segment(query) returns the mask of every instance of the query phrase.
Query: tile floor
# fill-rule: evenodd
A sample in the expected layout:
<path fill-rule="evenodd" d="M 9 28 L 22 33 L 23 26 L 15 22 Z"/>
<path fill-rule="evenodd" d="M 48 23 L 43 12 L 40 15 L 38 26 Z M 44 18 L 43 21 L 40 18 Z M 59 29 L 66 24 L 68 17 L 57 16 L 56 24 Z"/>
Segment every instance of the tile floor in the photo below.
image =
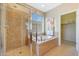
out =
<path fill-rule="evenodd" d="M 71 45 L 70 42 L 64 42 L 66 43 L 61 43 L 63 44 L 59 47 L 52 48 L 52 49 L 45 54 L 43 55 L 46 56 L 77 56 L 77 52 L 75 48 L 75 44 L 74 46 L 71 42 Z M 30 50 L 29 47 L 25 46 L 22 47 L 11 51 L 10 51 L 6 53 L 6 56 L 32 56 L 31 48 Z"/>

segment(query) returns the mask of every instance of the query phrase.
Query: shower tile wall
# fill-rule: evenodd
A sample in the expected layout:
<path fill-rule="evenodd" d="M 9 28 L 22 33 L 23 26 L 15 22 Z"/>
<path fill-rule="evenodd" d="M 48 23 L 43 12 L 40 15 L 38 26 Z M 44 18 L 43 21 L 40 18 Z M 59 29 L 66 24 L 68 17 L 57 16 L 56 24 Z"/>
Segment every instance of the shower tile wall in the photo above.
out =
<path fill-rule="evenodd" d="M 6 51 L 9 51 L 18 48 L 24 45 L 27 45 L 28 44 L 28 40 L 27 40 L 28 39 L 27 36 L 29 35 L 27 34 L 28 30 L 26 29 L 27 28 L 27 26 L 25 26 L 25 23 L 28 22 L 27 20 L 29 19 L 30 21 L 31 13 L 30 13 L 31 11 L 30 10 L 32 10 L 32 12 L 36 12 L 36 13 L 39 13 L 40 15 L 44 15 L 44 13 L 34 8 L 33 8 L 31 6 L 29 6 L 27 4 L 24 4 L 22 5 L 22 4 L 15 4 L 15 3 L 11 3 L 11 4 L 10 3 L 6 4 L 6 20 L 5 20 L 5 25 L 6 27 L 5 27 L 5 32 L 6 34 L 5 35 L 6 35 L 6 38 L 4 43 L 5 43 Z M 23 5 L 25 5 L 24 7 Z M 29 8 L 31 9 L 29 10 Z M 25 7 L 25 6 L 27 6 Z M 26 8 L 27 7 L 27 8 Z"/>
<path fill-rule="evenodd" d="M 27 32 L 25 28 L 25 23 L 24 23 L 27 19 L 27 14 L 21 11 L 16 9 L 15 7 L 13 8 L 12 8 L 8 6 L 6 10 L 6 51 L 9 51 L 13 49 L 21 47 L 21 46 L 26 44 L 26 40 L 27 40 L 26 36 L 27 36 L 26 32 Z"/>

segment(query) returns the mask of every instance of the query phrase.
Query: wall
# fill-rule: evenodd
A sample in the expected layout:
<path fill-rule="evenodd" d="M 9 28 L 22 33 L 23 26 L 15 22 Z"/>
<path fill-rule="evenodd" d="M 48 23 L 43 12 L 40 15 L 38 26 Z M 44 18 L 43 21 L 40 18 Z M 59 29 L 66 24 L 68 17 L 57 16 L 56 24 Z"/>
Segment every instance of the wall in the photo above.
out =
<path fill-rule="evenodd" d="M 62 4 L 55 8 L 47 12 L 46 15 L 48 17 L 53 17 L 55 20 L 56 21 L 55 17 L 56 19 L 56 16 L 60 16 L 62 13 L 62 15 L 71 11 L 71 12 L 77 10 L 79 4 L 75 3 L 77 4 L 73 3 L 65 3 L 67 4 Z M 56 32 L 58 32 L 58 28 L 54 27 L 56 28 Z M 56 23 L 57 26 L 58 22 L 58 20 Z"/>
<path fill-rule="evenodd" d="M 40 15 L 44 16 L 46 14 L 44 12 L 40 11 L 40 10 L 33 7 L 25 3 L 17 3 L 19 4 L 31 10 L 30 11 L 30 12 L 39 14 Z"/>
<path fill-rule="evenodd" d="M 2 41 L 1 32 L 1 3 L 0 5 L 0 52 L 1 50 Z"/>
<path fill-rule="evenodd" d="M 61 43 L 60 39 L 61 41 L 61 34 L 60 36 L 61 30 L 61 25 L 60 27 L 61 21 L 59 20 L 61 20 L 60 16 L 61 18 L 61 15 L 75 11 L 79 8 L 79 4 L 77 3 L 65 3 L 63 4 L 62 4 L 51 10 L 46 13 L 46 17 L 53 17 L 55 20 L 55 32 L 58 32 L 59 36 L 58 34 L 59 38 L 59 39 L 58 43 L 60 41 Z M 57 25 L 58 25 L 58 26 L 57 27 Z"/>
<path fill-rule="evenodd" d="M 79 54 L 79 9 L 77 10 L 76 19 L 77 17 L 76 22 L 76 41 L 77 45 L 76 43 L 76 48 L 78 52 L 78 56 Z"/>
<path fill-rule="evenodd" d="M 43 16 L 45 13 L 29 5 L 25 3 L 6 3 L 10 6 L 13 6 L 19 10 L 20 10 L 31 15 L 31 13 L 36 13 Z M 18 6 L 19 6 L 19 7 L 18 8 Z"/>
<path fill-rule="evenodd" d="M 51 10 L 46 13 L 46 17 L 47 16 L 53 17 L 60 14 L 64 14 L 68 12 L 73 11 L 77 9 L 78 9 L 79 4 L 77 3 L 64 3 Z"/>
<path fill-rule="evenodd" d="M 31 10 L 30 11 L 31 13 L 35 13 L 39 15 L 44 16 L 45 14 L 45 13 L 29 5 L 24 3 L 17 3 Z M 40 27 L 39 32 L 41 32 L 44 33 L 45 32 L 45 29 L 44 29 L 44 19 L 42 20 L 42 28 L 41 28 L 41 25 L 38 26 Z M 35 26 L 32 26 L 35 27 Z M 41 30 L 42 29 L 42 30 Z"/>
<path fill-rule="evenodd" d="M 16 8 L 12 6 L 11 8 L 11 6 L 7 6 L 6 9 L 6 24 L 5 22 L 6 28 L 6 51 L 9 51 L 13 49 L 18 48 L 26 44 L 24 43 L 27 42 L 27 37 L 26 39 L 27 35 L 27 30 L 25 28 L 25 23 L 24 22 L 28 20 L 27 17 L 27 13 L 23 13 L 25 12 L 19 10 Z M 26 30 L 26 31 L 25 32 L 25 30 Z"/>

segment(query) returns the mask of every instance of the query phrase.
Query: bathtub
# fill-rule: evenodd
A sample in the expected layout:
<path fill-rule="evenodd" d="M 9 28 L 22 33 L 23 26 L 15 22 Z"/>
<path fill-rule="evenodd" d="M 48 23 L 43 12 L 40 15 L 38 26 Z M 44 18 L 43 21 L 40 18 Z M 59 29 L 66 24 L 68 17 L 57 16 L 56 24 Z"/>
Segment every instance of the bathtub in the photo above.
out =
<path fill-rule="evenodd" d="M 32 45 L 33 51 L 33 53 L 37 55 L 43 55 L 49 51 L 51 49 L 57 46 L 57 36 L 45 35 L 40 36 L 42 35 L 38 35 L 37 39 L 37 43 L 36 41 L 36 37 L 34 35 L 32 38 L 33 43 L 32 41 L 32 43 L 33 47 Z"/>
<path fill-rule="evenodd" d="M 57 36 L 45 35 L 41 35 L 43 36 L 40 35 L 38 36 L 37 37 L 37 43 L 36 41 L 36 37 L 34 36 L 32 36 L 32 41 L 36 42 L 37 44 L 41 44 L 50 40 L 54 40 L 52 39 L 57 38 Z"/>

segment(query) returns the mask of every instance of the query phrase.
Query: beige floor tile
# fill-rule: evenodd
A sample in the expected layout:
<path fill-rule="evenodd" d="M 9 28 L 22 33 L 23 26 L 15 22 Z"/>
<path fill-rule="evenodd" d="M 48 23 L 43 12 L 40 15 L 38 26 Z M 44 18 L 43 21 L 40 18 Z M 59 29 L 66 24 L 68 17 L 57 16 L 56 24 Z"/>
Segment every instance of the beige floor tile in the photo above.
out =
<path fill-rule="evenodd" d="M 53 48 L 48 52 L 44 55 L 46 56 L 76 56 L 77 54 L 76 47 L 75 49 L 75 44 L 71 42 L 64 42 L 66 43 L 62 43 L 62 45 L 58 47 Z"/>
<path fill-rule="evenodd" d="M 5 54 L 8 56 L 30 56 L 31 55 L 29 47 L 25 46 L 22 47 L 11 51 L 9 51 Z"/>
<path fill-rule="evenodd" d="M 43 55 L 46 56 L 77 56 L 77 52 L 75 46 L 75 44 L 74 43 L 65 41 L 66 42 L 62 43 L 63 44 L 59 47 L 52 48 L 52 49 L 45 54 Z M 21 47 L 17 49 L 10 51 L 9 50 L 6 54 L 6 56 L 32 56 L 33 55 L 30 48 L 28 46 L 24 46 L 22 47 Z"/>

